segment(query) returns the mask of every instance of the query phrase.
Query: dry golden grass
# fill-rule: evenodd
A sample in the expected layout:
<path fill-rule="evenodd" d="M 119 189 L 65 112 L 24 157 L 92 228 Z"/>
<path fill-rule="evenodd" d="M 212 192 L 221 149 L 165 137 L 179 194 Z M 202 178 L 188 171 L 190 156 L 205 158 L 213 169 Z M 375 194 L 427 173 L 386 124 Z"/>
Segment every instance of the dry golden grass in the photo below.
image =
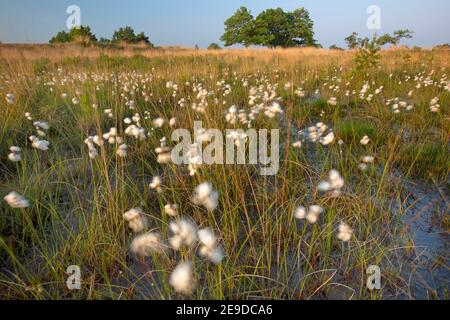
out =
<path fill-rule="evenodd" d="M 0 44 L 0 59 L 9 63 L 27 64 L 42 59 L 47 59 L 53 62 L 60 62 L 67 58 L 74 57 L 96 59 L 102 56 L 123 57 L 129 57 L 140 56 L 149 58 L 160 57 L 208 57 L 216 57 L 226 62 L 234 61 L 238 59 L 253 59 L 266 63 L 274 63 L 277 67 L 284 68 L 300 63 L 305 66 L 312 69 L 318 68 L 322 69 L 336 64 L 347 65 L 352 62 L 355 52 L 350 50 L 345 51 L 310 48 L 270 49 L 265 48 L 247 49 L 198 50 L 190 48 L 176 47 L 163 47 L 154 49 L 143 46 L 120 45 L 115 48 L 91 46 L 86 47 L 75 44 L 52 45 L 42 44 Z M 444 49 L 434 50 L 430 49 L 414 50 L 402 47 L 381 50 L 382 64 L 394 70 L 396 64 L 407 59 L 409 63 L 431 62 L 441 67 L 447 67 L 450 60 L 450 50 Z M 255 68 L 259 64 L 251 64 L 250 69 Z"/>

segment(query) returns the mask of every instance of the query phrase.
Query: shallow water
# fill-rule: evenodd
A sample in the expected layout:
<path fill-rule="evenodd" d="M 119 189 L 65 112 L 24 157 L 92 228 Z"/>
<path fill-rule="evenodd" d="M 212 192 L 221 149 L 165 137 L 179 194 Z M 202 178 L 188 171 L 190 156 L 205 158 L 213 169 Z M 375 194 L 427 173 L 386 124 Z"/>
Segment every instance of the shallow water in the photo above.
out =
<path fill-rule="evenodd" d="M 448 182 L 442 187 L 430 186 L 408 182 L 403 183 L 404 188 L 409 194 L 407 201 L 408 207 L 402 221 L 407 229 L 416 247 L 415 252 L 417 255 L 409 264 L 410 268 L 404 269 L 403 276 L 410 279 L 410 293 L 413 298 L 417 299 L 444 298 L 449 289 L 450 276 L 449 263 L 449 241 L 450 239 L 448 231 L 443 224 L 444 215 L 448 215 L 449 211 L 449 183 Z"/>
<path fill-rule="evenodd" d="M 418 299 L 431 299 L 435 298 L 446 299 L 450 286 L 450 263 L 449 249 L 450 239 L 448 230 L 443 223 L 445 215 L 450 213 L 450 180 L 440 186 L 431 185 L 421 181 L 413 181 L 405 178 L 399 172 L 395 172 L 390 175 L 391 180 L 406 192 L 401 204 L 396 203 L 395 199 L 383 199 L 391 203 L 390 208 L 400 215 L 401 226 L 413 244 L 411 253 L 404 251 L 395 255 L 399 258 L 397 269 L 409 289 L 409 292 L 391 293 L 387 294 L 395 298 Z M 311 163 L 316 165 L 315 169 L 320 170 L 321 165 L 314 148 L 308 148 L 308 142 L 302 150 L 307 153 L 308 157 L 316 160 Z M 291 135 L 293 140 L 298 139 L 298 129 L 292 121 L 291 126 Z M 282 127 L 287 128 L 286 119 L 282 120 Z M 405 243 L 405 247 L 411 246 L 411 242 Z M 346 299 L 343 294 L 337 294 L 342 298 Z M 377 170 L 377 174 L 381 176 L 382 172 Z M 399 205 L 403 206 L 401 211 Z"/>

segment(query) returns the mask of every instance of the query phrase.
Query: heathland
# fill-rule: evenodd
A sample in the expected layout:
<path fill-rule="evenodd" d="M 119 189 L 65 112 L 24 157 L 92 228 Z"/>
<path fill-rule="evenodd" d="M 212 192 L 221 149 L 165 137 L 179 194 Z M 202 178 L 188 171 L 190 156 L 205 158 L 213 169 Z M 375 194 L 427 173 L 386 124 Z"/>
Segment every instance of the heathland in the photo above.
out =
<path fill-rule="evenodd" d="M 450 50 L 398 49 L 381 50 L 376 66 L 358 67 L 354 51 L 314 49 L 279 49 L 213 50 L 83 47 L 75 45 L 1 45 L 0 50 L 0 197 L 5 200 L 0 203 L 0 297 L 4 299 L 170 299 L 174 298 L 213 299 L 330 299 L 448 298 L 449 156 Z M 201 165 L 193 147 L 189 165 L 175 165 L 171 160 L 171 133 L 178 128 L 193 130 L 195 121 L 202 121 L 204 128 L 235 129 L 235 145 L 246 143 L 247 137 L 239 129 L 280 129 L 279 170 L 274 176 L 260 176 L 258 164 L 234 165 Z M 377 265 L 381 273 L 381 289 L 370 290 L 367 285 L 368 267 Z M 80 284 L 68 282 L 70 266 L 80 266 Z"/>

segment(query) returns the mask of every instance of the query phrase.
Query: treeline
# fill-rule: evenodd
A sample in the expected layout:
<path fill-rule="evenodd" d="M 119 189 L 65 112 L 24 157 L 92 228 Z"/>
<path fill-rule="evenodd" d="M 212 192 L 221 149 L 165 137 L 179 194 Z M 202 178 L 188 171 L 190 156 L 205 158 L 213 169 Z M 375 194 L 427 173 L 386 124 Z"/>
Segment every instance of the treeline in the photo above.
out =
<path fill-rule="evenodd" d="M 149 37 L 143 32 L 136 34 L 133 28 L 129 26 L 122 27 L 115 31 L 111 39 L 105 38 L 100 38 L 99 41 L 89 26 L 80 26 L 72 29 L 68 32 L 64 31 L 58 32 L 49 42 L 50 44 L 67 43 L 79 43 L 87 45 L 94 44 L 105 45 L 122 44 L 120 43 L 131 44 L 145 44 L 146 46 L 155 47 L 150 41 Z"/>
<path fill-rule="evenodd" d="M 232 16 L 225 21 L 225 31 L 221 38 L 225 46 L 242 45 L 246 47 L 255 46 L 263 46 L 271 48 L 278 47 L 286 48 L 293 47 L 322 47 L 314 38 L 314 23 L 306 9 L 302 8 L 287 12 L 280 8 L 265 10 L 255 17 L 251 13 L 246 7 L 240 7 Z M 154 48 L 148 36 L 143 32 L 137 34 L 131 26 L 122 27 L 115 31 L 110 39 L 104 38 L 97 39 L 88 25 L 72 29 L 68 32 L 64 31 L 59 32 L 50 40 L 50 44 L 65 43 L 79 43 L 87 45 L 93 44 L 102 45 L 140 44 Z M 375 34 L 372 38 L 360 38 L 356 32 L 344 39 L 349 49 L 363 49 L 378 48 L 387 44 L 398 45 L 403 38 L 412 38 L 413 32 L 407 29 L 395 31 L 392 35 L 386 34 L 379 36 Z M 222 49 L 218 43 L 212 43 L 208 47 L 209 51 Z M 345 50 L 333 44 L 329 49 L 336 50 Z"/>

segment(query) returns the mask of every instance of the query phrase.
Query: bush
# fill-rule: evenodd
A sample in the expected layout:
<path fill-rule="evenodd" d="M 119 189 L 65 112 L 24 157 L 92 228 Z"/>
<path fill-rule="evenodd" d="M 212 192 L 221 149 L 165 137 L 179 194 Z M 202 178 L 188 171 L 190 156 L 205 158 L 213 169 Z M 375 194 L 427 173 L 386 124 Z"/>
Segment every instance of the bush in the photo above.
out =
<path fill-rule="evenodd" d="M 120 28 L 114 32 L 111 42 L 116 43 L 124 42 L 129 44 L 133 44 L 144 43 L 153 47 L 153 45 L 150 41 L 148 36 L 147 36 L 142 32 L 136 35 L 134 29 L 129 26 L 125 26 L 127 27 Z"/>
<path fill-rule="evenodd" d="M 57 35 L 52 38 L 49 42 L 50 44 L 67 43 L 75 42 L 76 43 L 80 43 L 88 45 L 97 42 L 96 36 L 92 32 L 89 26 L 83 27 L 85 26 L 79 26 L 81 27 L 71 29 L 69 32 L 62 31 L 57 33 Z"/>
<path fill-rule="evenodd" d="M 438 45 L 434 47 L 433 46 L 433 50 L 437 50 L 441 49 L 448 50 L 450 49 L 450 44 L 440 44 L 442 45 Z"/>
<path fill-rule="evenodd" d="M 386 34 L 379 36 L 375 33 L 371 39 L 367 37 L 363 38 L 359 38 L 356 32 L 352 33 L 349 37 L 345 38 L 346 43 L 350 49 L 357 49 L 357 52 L 355 60 L 357 70 L 366 72 L 370 69 L 372 69 L 378 66 L 379 58 L 378 54 L 382 47 L 387 44 L 398 45 L 403 38 L 412 38 L 413 31 L 408 30 L 400 30 L 393 32 L 393 35 Z"/>
<path fill-rule="evenodd" d="M 330 46 L 329 49 L 332 50 L 336 50 L 343 51 L 344 49 L 337 46 L 337 45 L 334 44 Z"/>
<path fill-rule="evenodd" d="M 208 50 L 218 50 L 223 49 L 216 43 L 212 43 L 208 46 Z"/>

